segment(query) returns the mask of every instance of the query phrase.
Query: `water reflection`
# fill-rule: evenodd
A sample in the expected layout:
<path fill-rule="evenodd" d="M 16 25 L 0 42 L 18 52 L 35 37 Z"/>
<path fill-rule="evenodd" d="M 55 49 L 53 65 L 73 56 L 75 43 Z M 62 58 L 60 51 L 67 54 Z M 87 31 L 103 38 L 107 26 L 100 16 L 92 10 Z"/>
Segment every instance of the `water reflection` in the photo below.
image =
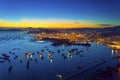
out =
<path fill-rule="evenodd" d="M 11 72 L 12 68 L 12 65 L 10 65 L 9 69 L 8 67 L 8 72 Z"/>
<path fill-rule="evenodd" d="M 111 52 L 111 56 L 114 57 L 115 53 L 114 55 L 114 50 L 112 48 Z"/>
<path fill-rule="evenodd" d="M 113 58 L 117 58 L 120 63 L 120 50 L 118 50 L 112 49 L 112 53 L 111 51 L 112 56 L 116 56 Z"/>
<path fill-rule="evenodd" d="M 52 63 L 53 62 L 53 58 L 50 58 L 50 62 Z"/>
<path fill-rule="evenodd" d="M 26 64 L 27 71 L 28 69 L 29 71 L 30 61 L 30 60 L 28 60 Z"/>
<path fill-rule="evenodd" d="M 112 48 L 111 53 L 114 54 L 114 50 Z"/>
<path fill-rule="evenodd" d="M 38 63 L 37 59 L 34 59 L 35 62 Z"/>

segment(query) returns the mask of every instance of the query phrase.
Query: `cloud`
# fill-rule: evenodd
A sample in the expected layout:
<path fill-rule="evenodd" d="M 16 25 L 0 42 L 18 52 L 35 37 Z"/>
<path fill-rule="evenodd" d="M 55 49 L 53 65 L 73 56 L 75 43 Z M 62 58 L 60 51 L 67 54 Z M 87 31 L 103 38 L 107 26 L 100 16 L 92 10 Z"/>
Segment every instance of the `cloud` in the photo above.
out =
<path fill-rule="evenodd" d="M 76 21 L 72 23 L 79 24 L 81 23 Z"/>
<path fill-rule="evenodd" d="M 103 26 L 114 26 L 111 24 L 98 24 L 96 25 Z"/>

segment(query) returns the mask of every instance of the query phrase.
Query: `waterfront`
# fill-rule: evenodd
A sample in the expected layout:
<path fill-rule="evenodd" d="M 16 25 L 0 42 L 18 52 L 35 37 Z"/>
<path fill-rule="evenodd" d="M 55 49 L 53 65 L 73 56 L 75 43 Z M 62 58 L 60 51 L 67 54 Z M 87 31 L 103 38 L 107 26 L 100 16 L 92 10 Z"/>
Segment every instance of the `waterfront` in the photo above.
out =
<path fill-rule="evenodd" d="M 116 56 L 119 56 L 119 51 L 117 50 L 112 50 L 108 47 L 103 44 L 98 44 L 94 42 L 90 42 L 91 46 L 70 45 L 68 46 L 64 45 L 58 46 L 51 46 L 52 42 L 46 41 L 32 41 L 30 40 L 34 38 L 34 34 L 22 34 L 22 32 L 0 32 L 0 66 L 0 80 L 58 80 L 56 75 L 62 75 L 63 79 L 64 80 L 83 80 L 87 78 L 92 76 L 92 74 L 99 70 L 104 69 L 109 66 L 114 67 L 119 63 L 119 58 L 118 60 Z M 4 56 L 5 53 L 8 57 L 9 55 L 9 60 L 6 60 L 2 59 Z M 48 55 L 52 55 L 52 57 L 50 56 Z M 115 80 L 119 80 L 119 77 L 118 79 Z M 30 55 L 27 54 L 29 53 Z M 12 65 L 12 69 L 11 67 Z"/>

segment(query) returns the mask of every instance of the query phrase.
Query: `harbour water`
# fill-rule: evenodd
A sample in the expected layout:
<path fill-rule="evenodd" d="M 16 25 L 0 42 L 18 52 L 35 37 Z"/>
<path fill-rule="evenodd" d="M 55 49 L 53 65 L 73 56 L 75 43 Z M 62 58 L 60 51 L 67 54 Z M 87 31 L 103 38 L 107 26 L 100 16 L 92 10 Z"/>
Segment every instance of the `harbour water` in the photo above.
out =
<path fill-rule="evenodd" d="M 68 46 L 63 45 L 59 46 L 53 46 L 51 45 L 52 43 L 48 41 L 32 41 L 30 40 L 34 38 L 34 35 L 32 34 L 24 34 L 21 32 L 15 32 L 1 31 L 0 34 L 0 80 L 58 80 L 56 75 L 62 75 L 63 79 L 64 80 L 83 80 L 88 77 L 92 76 L 92 74 L 98 70 L 103 69 L 104 69 L 109 66 L 114 67 L 115 67 L 115 65 L 119 63 L 119 59 L 115 58 L 115 56 L 119 53 L 118 51 L 109 49 L 108 47 L 103 44 L 98 44 L 94 42 L 91 42 L 91 46 L 87 47 L 87 46 L 74 45 Z M 9 55 L 9 60 L 7 60 L 3 59 L 4 55 L 5 53 L 8 57 Z M 32 53 L 29 57 L 27 54 L 27 53 Z M 49 57 L 49 54 L 52 55 L 52 58 Z M 70 51 L 71 53 L 71 54 L 69 53 Z M 42 59 L 41 57 L 42 54 Z"/>

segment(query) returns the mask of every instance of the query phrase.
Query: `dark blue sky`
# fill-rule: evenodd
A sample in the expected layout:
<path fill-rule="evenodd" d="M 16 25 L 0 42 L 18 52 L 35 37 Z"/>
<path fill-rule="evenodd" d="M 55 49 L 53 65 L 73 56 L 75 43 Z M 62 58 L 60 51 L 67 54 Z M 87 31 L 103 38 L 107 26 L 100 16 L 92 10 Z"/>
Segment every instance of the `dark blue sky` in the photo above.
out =
<path fill-rule="evenodd" d="M 8 20 L 6 21 L 13 20 L 18 20 L 18 21 L 22 19 L 23 18 L 38 18 L 43 19 L 54 18 L 59 20 L 60 19 L 70 20 L 75 21 L 91 21 L 96 23 L 105 24 L 120 24 L 120 0 L 0 0 L 0 20 Z"/>

